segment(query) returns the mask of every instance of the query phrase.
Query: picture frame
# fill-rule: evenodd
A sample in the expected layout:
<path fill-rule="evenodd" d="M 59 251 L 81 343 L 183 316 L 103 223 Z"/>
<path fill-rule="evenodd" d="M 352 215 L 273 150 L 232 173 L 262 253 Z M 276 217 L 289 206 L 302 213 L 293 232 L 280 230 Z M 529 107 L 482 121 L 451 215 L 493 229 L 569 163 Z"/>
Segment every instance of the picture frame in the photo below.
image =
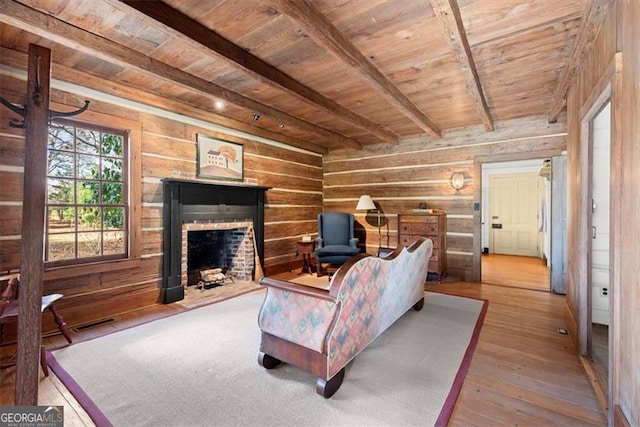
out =
<path fill-rule="evenodd" d="M 201 134 L 197 134 L 197 177 L 222 180 L 239 181 L 243 181 L 244 177 L 244 172 L 243 145 L 241 144 L 214 138 Z"/>

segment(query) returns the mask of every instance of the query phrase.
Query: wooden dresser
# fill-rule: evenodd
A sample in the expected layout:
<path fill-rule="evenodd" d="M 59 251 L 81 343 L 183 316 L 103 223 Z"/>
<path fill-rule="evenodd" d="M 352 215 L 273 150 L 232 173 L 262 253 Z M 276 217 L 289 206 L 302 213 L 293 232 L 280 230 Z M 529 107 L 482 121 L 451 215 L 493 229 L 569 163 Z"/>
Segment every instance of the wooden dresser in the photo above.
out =
<path fill-rule="evenodd" d="M 430 238 L 433 242 L 433 252 L 429 262 L 428 272 L 437 274 L 439 280 L 445 277 L 447 270 L 446 247 L 446 212 L 422 213 L 407 212 L 409 213 L 398 214 L 398 238 L 399 244 L 406 246 L 412 242 L 417 238 L 422 237 Z"/>

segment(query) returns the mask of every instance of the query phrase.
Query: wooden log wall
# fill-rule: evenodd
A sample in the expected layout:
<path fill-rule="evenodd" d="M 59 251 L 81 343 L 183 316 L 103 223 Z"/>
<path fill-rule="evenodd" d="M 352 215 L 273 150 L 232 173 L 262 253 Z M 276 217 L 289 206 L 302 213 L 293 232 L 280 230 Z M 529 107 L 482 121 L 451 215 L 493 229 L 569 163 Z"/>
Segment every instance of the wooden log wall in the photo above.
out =
<path fill-rule="evenodd" d="M 482 125 L 446 132 L 441 139 L 412 139 L 393 145 L 370 146 L 362 150 L 339 150 L 325 156 L 272 143 L 265 143 L 211 126 L 202 117 L 181 119 L 175 114 L 156 114 L 120 105 L 111 98 L 94 96 L 90 108 L 92 113 L 105 115 L 111 123 L 134 122 L 140 130 L 140 215 L 139 264 L 123 270 L 104 269 L 100 271 L 88 269 L 69 277 L 59 274 L 46 276 L 45 292 L 62 292 L 66 296 L 60 303 L 63 314 L 73 326 L 158 302 L 162 267 L 162 223 L 161 178 L 196 178 L 196 133 L 244 144 L 245 181 L 272 188 L 266 194 L 265 219 L 265 274 L 272 274 L 300 267 L 301 261 L 295 252 L 297 242 L 303 234 L 317 235 L 317 214 L 323 211 L 355 212 L 358 223 L 357 234 L 367 252 L 374 253 L 378 246 L 377 216 L 354 211 L 360 194 L 370 194 L 383 211 L 382 246 L 397 245 L 397 214 L 413 208 L 423 201 L 431 208 L 445 209 L 448 213 L 448 255 L 449 275 L 470 280 L 473 271 L 475 226 L 480 213 L 474 210 L 477 182 L 474 161 L 500 156 L 501 160 L 515 159 L 537 151 L 542 157 L 560 153 L 566 147 L 564 121 L 549 125 L 544 117 L 526 118 L 503 122 L 497 120 L 495 132 L 486 132 Z M 19 267 L 22 183 L 22 166 L 24 159 L 24 142 L 22 131 L 7 127 L 12 113 L 2 108 L 0 115 L 0 173 L 3 184 L 0 193 L 0 271 L 14 271 Z M 24 96 L 23 80 L 3 77 L 0 89 L 5 98 L 17 102 Z M 54 88 L 52 100 L 73 109 L 82 104 L 85 96 Z M 460 171 L 465 175 L 465 186 L 457 192 L 448 184 L 451 173 Z"/>
<path fill-rule="evenodd" d="M 301 259 L 296 254 L 296 242 L 306 233 L 315 234 L 317 230 L 316 216 L 322 211 L 322 155 L 304 150 L 291 148 L 263 138 L 244 137 L 238 132 L 224 132 L 210 120 L 183 118 L 172 112 L 160 115 L 129 107 L 131 103 L 120 104 L 111 97 L 89 97 L 56 89 L 55 84 L 51 96 L 57 110 L 70 111 L 87 99 L 91 101 L 89 112 L 76 118 L 83 121 L 88 115 L 111 126 L 138 129 L 137 157 L 140 170 L 130 185 L 137 195 L 135 206 L 140 211 L 131 226 L 138 242 L 132 250 L 138 259 L 122 268 L 120 263 L 45 272 L 44 293 L 60 292 L 66 296 L 57 304 L 68 325 L 74 326 L 86 324 L 159 302 L 162 277 L 162 179 L 168 177 L 196 180 L 196 137 L 198 133 L 242 144 L 244 148 L 244 183 L 272 187 L 265 195 L 265 272 L 271 274 L 301 267 Z M 24 152 L 24 130 L 9 127 L 9 121 L 17 116 L 6 108 L 0 107 L 0 243 L 0 273 L 18 272 L 20 261 Z M 0 95 L 19 105 L 25 97 L 26 81 L 3 75 L 0 79 Z M 56 331 L 55 324 L 46 315 L 42 324 L 45 331 Z"/>
<path fill-rule="evenodd" d="M 557 155 L 566 149 L 566 123 L 562 120 L 550 125 L 545 117 L 533 117 L 506 121 L 497 121 L 494 132 L 487 132 L 482 125 L 445 132 L 441 139 L 423 138 L 402 141 L 398 146 L 384 145 L 371 146 L 362 151 L 346 149 L 331 152 L 324 158 L 324 207 L 326 211 L 343 211 L 355 213 L 357 222 L 357 235 L 368 253 L 376 253 L 379 239 L 376 214 L 355 211 L 360 195 L 369 193 L 384 217 L 381 223 L 382 246 L 396 247 L 397 243 L 397 214 L 417 208 L 419 203 L 426 203 L 428 208 L 447 210 L 447 259 L 449 276 L 469 281 L 474 277 L 474 251 L 479 261 L 480 245 L 474 245 L 474 237 L 480 238 L 479 220 L 481 211 L 473 209 L 475 204 L 480 202 L 478 189 L 481 177 L 476 175 L 475 162 L 502 161 L 529 158 L 536 153 L 541 157 Z M 465 185 L 461 190 L 454 190 L 448 181 L 454 172 L 464 173 Z"/>
<path fill-rule="evenodd" d="M 615 70 L 609 68 L 613 63 L 616 50 L 616 13 L 610 13 L 606 18 L 586 62 L 583 70 L 577 77 L 569 92 L 567 99 L 568 145 L 567 171 L 568 181 L 568 211 L 575 213 L 573 218 L 569 218 L 567 230 L 567 257 L 572 260 L 567 271 L 567 304 L 578 325 L 580 325 L 580 317 L 585 315 L 587 295 L 591 290 L 586 288 L 587 276 L 587 255 L 584 241 L 590 236 L 588 221 L 591 202 L 586 187 L 591 179 L 590 172 L 583 169 L 582 162 L 589 162 L 589 140 L 582 141 L 582 117 L 598 95 L 605 90 L 605 86 L 611 83 Z M 586 340 L 581 340 L 579 347 L 581 353 L 586 354 Z M 577 337 L 581 334 L 576 330 L 572 336 Z M 586 328 L 586 323 L 582 321 L 582 328 Z"/>
<path fill-rule="evenodd" d="M 640 2 L 612 2 L 598 35 L 567 97 L 568 164 L 569 212 L 573 214 L 568 219 L 567 253 L 569 260 L 567 275 L 567 310 L 576 330 L 572 335 L 581 337 L 578 348 L 584 355 L 588 350 L 586 335 L 591 319 L 587 303 L 589 289 L 586 274 L 588 267 L 584 233 L 588 231 L 590 203 L 584 182 L 591 180 L 588 149 L 589 143 L 582 130 L 582 119 L 597 102 L 600 94 L 607 92 L 606 86 L 610 85 L 612 122 L 611 154 L 610 247 L 610 284 L 611 312 L 608 369 L 611 374 L 608 390 L 609 425 L 640 425 L 640 366 L 637 362 L 637 356 L 640 352 L 640 340 L 637 332 L 640 325 L 640 287 L 638 281 L 640 263 L 638 259 L 640 223 L 635 219 L 640 208 L 640 195 L 637 184 L 640 180 L 640 122 L 637 118 L 640 114 L 640 58 L 637 41 L 640 37 Z"/>

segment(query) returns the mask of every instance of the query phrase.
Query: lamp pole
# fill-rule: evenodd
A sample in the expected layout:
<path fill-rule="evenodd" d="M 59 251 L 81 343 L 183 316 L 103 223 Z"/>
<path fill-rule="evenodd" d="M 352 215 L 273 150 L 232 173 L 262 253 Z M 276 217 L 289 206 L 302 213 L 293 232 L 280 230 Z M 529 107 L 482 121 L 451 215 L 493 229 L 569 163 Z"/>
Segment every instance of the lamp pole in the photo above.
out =
<path fill-rule="evenodd" d="M 379 244 L 378 248 L 380 251 L 381 247 L 382 236 L 381 233 L 381 212 L 378 208 L 377 211 L 377 217 L 378 235 Z"/>

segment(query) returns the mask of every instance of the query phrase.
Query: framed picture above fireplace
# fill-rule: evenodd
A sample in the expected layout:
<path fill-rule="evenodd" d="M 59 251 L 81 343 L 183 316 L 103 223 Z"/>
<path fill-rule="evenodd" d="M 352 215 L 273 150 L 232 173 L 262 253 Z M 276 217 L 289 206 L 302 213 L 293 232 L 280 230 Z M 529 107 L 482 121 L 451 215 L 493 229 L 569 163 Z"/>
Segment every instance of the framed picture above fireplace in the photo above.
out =
<path fill-rule="evenodd" d="M 208 178 L 224 180 L 243 181 L 243 145 L 223 140 L 217 139 L 201 134 L 197 134 L 197 176 L 203 178 Z"/>

